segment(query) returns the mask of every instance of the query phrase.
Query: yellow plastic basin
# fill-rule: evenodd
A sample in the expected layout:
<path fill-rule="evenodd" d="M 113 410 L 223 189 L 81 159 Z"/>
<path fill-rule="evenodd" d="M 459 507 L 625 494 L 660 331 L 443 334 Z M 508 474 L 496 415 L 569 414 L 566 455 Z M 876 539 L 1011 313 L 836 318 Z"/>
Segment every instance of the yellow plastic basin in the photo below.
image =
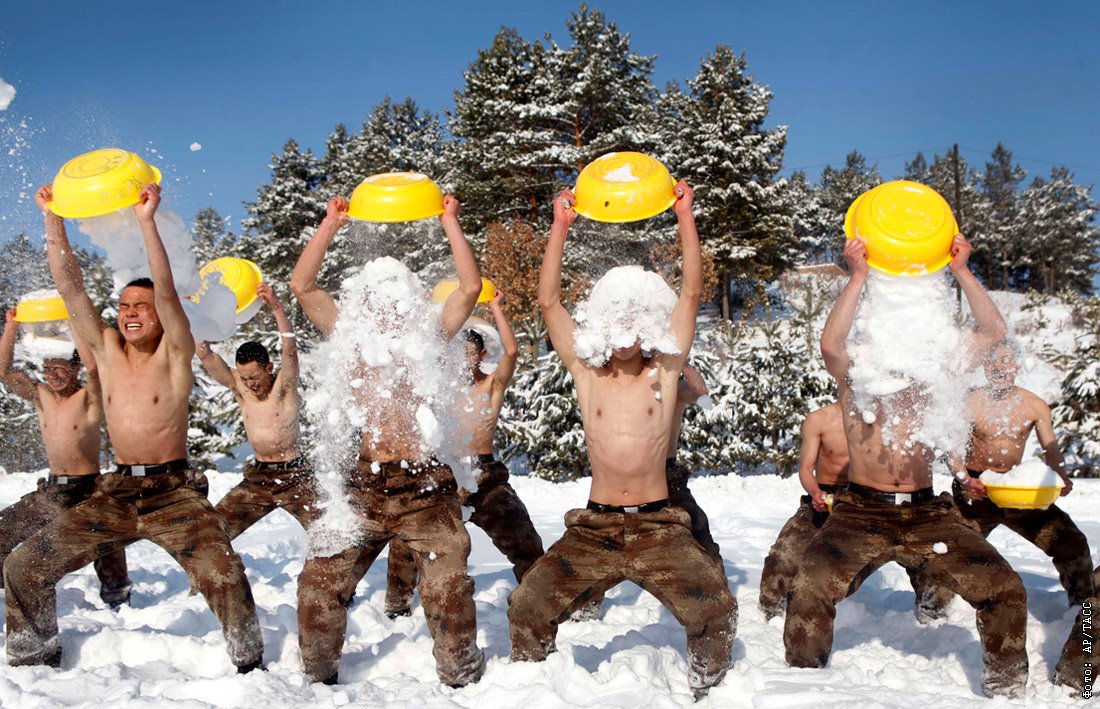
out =
<path fill-rule="evenodd" d="M 27 323 L 46 322 L 50 321 L 67 320 L 69 316 L 61 295 L 48 295 L 40 296 L 36 295 L 31 297 L 25 297 L 17 303 L 15 318 L 16 322 Z"/>
<path fill-rule="evenodd" d="M 933 273 L 951 262 L 950 248 L 958 227 L 950 207 L 944 198 L 931 188 L 915 182 L 900 180 L 884 183 L 860 195 L 847 210 L 844 226 L 847 238 L 863 237 L 867 244 L 869 266 L 890 275 L 912 276 Z"/>
<path fill-rule="evenodd" d="M 588 164 L 579 174 L 574 192 L 576 199 L 575 209 L 578 214 L 596 221 L 616 223 L 636 221 L 652 217 L 666 210 L 675 202 L 674 181 L 666 168 L 660 161 L 638 152 L 619 152 L 604 155 Z"/>
<path fill-rule="evenodd" d="M 433 290 L 432 299 L 435 303 L 444 303 L 452 293 L 458 289 L 460 282 L 456 279 L 447 279 L 438 283 Z M 482 278 L 482 289 L 477 301 L 479 303 L 489 302 L 495 297 L 496 291 L 494 284 L 486 278 Z"/>
<path fill-rule="evenodd" d="M 443 213 L 443 194 L 438 185 L 424 174 L 409 172 L 392 172 L 378 174 L 365 178 L 353 191 L 349 205 L 348 216 L 365 221 L 389 223 L 413 221 L 437 216 Z"/>
<path fill-rule="evenodd" d="M 53 200 L 49 206 L 55 214 L 65 218 L 85 218 L 99 216 L 137 204 L 141 189 L 148 183 L 161 183 L 161 172 L 134 153 L 116 148 L 109 148 L 94 151 L 77 156 L 63 165 L 53 181 Z"/>
<path fill-rule="evenodd" d="M 257 265 L 248 259 L 233 257 L 222 257 L 209 262 L 200 269 L 200 277 L 204 279 L 213 274 L 220 273 L 222 282 L 235 294 L 237 302 L 237 314 L 234 320 L 241 325 L 252 318 L 262 305 L 262 301 L 257 296 L 256 289 L 263 281 L 262 273 Z"/>
<path fill-rule="evenodd" d="M 1058 499 L 1063 486 L 1025 487 L 1006 486 L 990 484 L 985 484 L 986 493 L 991 501 L 999 507 L 1015 509 L 1043 509 L 1048 507 Z"/>

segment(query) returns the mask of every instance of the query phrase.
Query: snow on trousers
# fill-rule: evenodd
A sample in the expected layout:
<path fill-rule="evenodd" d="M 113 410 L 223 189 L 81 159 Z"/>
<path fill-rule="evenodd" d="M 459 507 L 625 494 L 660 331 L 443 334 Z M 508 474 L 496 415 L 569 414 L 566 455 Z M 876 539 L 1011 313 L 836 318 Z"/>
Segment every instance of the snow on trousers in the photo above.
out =
<path fill-rule="evenodd" d="M 215 510 L 225 519 L 230 539 L 234 539 L 262 518 L 277 508 L 286 510 L 306 529 L 320 515 L 316 503 L 316 494 L 312 470 L 303 458 L 286 464 L 275 465 L 251 462 L 243 470 L 244 480 L 227 493 L 215 506 Z"/>
<path fill-rule="evenodd" d="M 1063 648 L 1053 676 L 1053 683 L 1072 687 L 1081 693 L 1087 684 L 1094 684 L 1097 667 L 1094 650 L 1097 636 L 1097 616 L 1100 611 L 1100 592 L 1094 591 L 1094 595 L 1083 604 L 1075 619 L 1068 638 Z M 1094 589 L 1100 589 L 1100 566 L 1094 570 Z M 1092 679 L 1086 683 L 1086 670 Z"/>
<path fill-rule="evenodd" d="M 1045 509 L 1008 509 L 999 507 L 987 498 L 971 499 L 956 480 L 953 484 L 953 495 L 961 515 L 986 537 L 1000 525 L 1004 525 L 1030 542 L 1050 557 L 1058 573 L 1062 586 L 1066 589 L 1070 605 L 1078 605 L 1094 593 L 1092 557 L 1087 538 L 1064 511 L 1053 505 Z M 942 612 L 954 596 L 951 591 L 926 579 L 921 579 L 922 586 L 917 594 L 925 599 L 924 604 L 935 613 Z"/>
<path fill-rule="evenodd" d="M 472 580 L 466 572 L 470 541 L 461 516 L 455 481 L 450 469 L 434 460 L 402 466 L 400 462 L 375 464 L 379 471 L 373 472 L 371 463 L 360 460 L 356 471 L 349 476 L 347 491 L 351 505 L 360 514 L 362 542 L 335 555 L 308 558 L 299 577 L 298 594 L 299 645 L 305 673 L 313 681 L 334 681 L 337 676 L 347 624 L 347 604 L 359 575 L 396 536 L 413 549 L 420 577 L 419 590 L 428 627 L 433 639 L 437 673 L 442 683 L 459 687 L 478 680 L 483 669 L 483 654 L 476 644 L 476 622 Z"/>
<path fill-rule="evenodd" d="M 825 667 L 832 650 L 836 604 L 848 594 L 851 581 L 867 564 L 895 561 L 952 589 L 977 610 L 977 625 L 985 662 L 982 691 L 992 694 L 1010 692 L 1022 687 L 1027 679 L 1028 663 L 1025 644 L 1026 620 L 1026 596 L 1020 577 L 987 541 L 960 517 L 949 494 L 944 494 L 924 503 L 899 505 L 866 499 L 846 490 L 837 493 L 833 513 L 807 548 L 791 588 L 784 631 L 787 663 L 797 667 Z M 934 548 L 939 542 L 947 546 L 944 554 L 937 553 Z"/>
<path fill-rule="evenodd" d="M 509 599 L 509 620 L 512 649 L 511 658 L 516 661 L 541 661 L 554 650 L 558 625 L 567 619 L 571 610 L 627 579 L 656 597 L 686 629 L 691 688 L 701 691 L 719 683 L 732 662 L 731 656 L 737 617 L 737 604 L 728 587 L 727 578 L 692 535 L 689 515 L 681 508 L 669 507 L 657 511 L 642 513 L 595 512 L 587 509 L 573 509 L 565 515 L 566 532 L 529 570 Z"/>
<path fill-rule="evenodd" d="M 533 525 L 526 507 L 508 481 L 508 469 L 502 462 L 494 461 L 480 463 L 481 472 L 478 478 L 478 487 L 475 493 L 459 490 L 460 503 L 473 509 L 470 521 L 485 531 L 493 543 L 510 561 L 517 581 L 521 580 L 526 571 L 544 552 L 541 539 Z M 390 541 L 387 572 L 386 611 L 392 613 L 404 612 L 410 607 L 417 580 L 417 562 L 411 548 L 398 537 Z"/>
<path fill-rule="evenodd" d="M 86 500 L 93 492 L 97 474 L 78 477 L 74 482 L 70 476 L 63 485 L 52 477 L 39 479 L 37 489 L 25 495 L 18 501 L 0 512 L 0 568 L 4 565 L 12 550 L 64 511 Z M 130 592 L 131 586 L 124 549 L 118 549 L 94 560 L 93 565 L 101 584 L 100 597 L 106 603 L 114 605 L 125 602 Z"/>
<path fill-rule="evenodd" d="M 199 590 L 220 622 L 232 664 L 242 667 L 262 659 L 263 643 L 251 590 L 240 557 L 232 550 L 224 522 L 206 498 L 207 479 L 195 469 L 136 477 L 111 472 L 98 477 L 95 492 L 82 504 L 72 508 L 40 530 L 12 553 L 4 569 L 6 589 L 7 649 L 9 665 L 40 664 L 55 655 L 59 649 L 55 584 L 64 576 L 95 559 L 141 539 L 152 541 L 171 555 L 185 570 L 193 587 Z"/>

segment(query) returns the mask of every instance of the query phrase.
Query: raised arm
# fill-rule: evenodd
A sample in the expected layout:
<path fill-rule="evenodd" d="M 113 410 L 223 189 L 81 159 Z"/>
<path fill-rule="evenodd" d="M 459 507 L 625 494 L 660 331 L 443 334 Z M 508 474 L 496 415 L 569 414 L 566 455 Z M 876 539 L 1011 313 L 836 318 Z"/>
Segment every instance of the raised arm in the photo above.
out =
<path fill-rule="evenodd" d="M 261 283 L 257 288 L 257 296 L 270 307 L 275 318 L 280 337 L 281 357 L 277 382 L 284 387 L 297 387 L 299 379 L 299 362 L 296 335 L 282 304 L 269 284 Z"/>
<path fill-rule="evenodd" d="M 966 298 L 975 320 L 977 333 L 979 337 L 978 350 L 973 356 L 980 358 L 989 347 L 1003 339 L 1007 332 L 1007 327 L 1003 318 L 988 294 L 968 267 L 968 260 L 973 248 L 962 234 L 956 234 L 951 247 L 952 258 L 949 267 Z"/>
<path fill-rule="evenodd" d="M 1058 474 L 1064 484 L 1061 493 L 1061 497 L 1067 495 L 1072 491 L 1073 483 L 1067 472 L 1064 459 L 1059 447 L 1056 435 L 1053 429 L 1051 411 L 1048 405 L 1036 396 L 1031 404 L 1035 418 L 1035 431 L 1039 442 L 1043 449 L 1046 464 Z"/>
<path fill-rule="evenodd" d="M 490 304 L 496 327 L 501 339 L 503 353 L 496 369 L 493 373 L 494 385 L 502 389 L 508 385 L 514 373 L 518 352 L 518 344 L 507 317 L 504 313 L 501 304 L 504 298 L 503 292 L 498 290 Z"/>
<path fill-rule="evenodd" d="M 13 393 L 22 398 L 33 402 L 38 400 L 38 391 L 36 383 L 25 373 L 13 367 L 14 359 L 14 348 L 18 333 L 19 324 L 15 320 L 16 308 L 11 308 L 6 311 L 6 320 L 2 336 L 0 336 L 0 379 Z"/>
<path fill-rule="evenodd" d="M 802 449 L 798 459 L 798 482 L 802 483 L 802 488 L 810 498 L 810 503 L 817 512 L 823 512 L 829 508 L 825 503 L 825 491 L 818 486 L 814 470 L 817 465 L 817 455 L 821 448 L 821 423 L 815 411 L 811 411 L 802 424 Z"/>
<path fill-rule="evenodd" d="M 705 381 L 696 369 L 685 363 L 682 369 L 682 374 L 677 391 L 678 403 L 683 403 L 686 405 L 694 403 L 707 394 L 709 390 Z"/>
<path fill-rule="evenodd" d="M 236 380 L 231 369 L 221 356 L 213 351 L 208 341 L 195 341 L 196 354 L 203 366 L 207 370 L 217 383 L 230 389 L 235 393 L 239 393 Z"/>
<path fill-rule="evenodd" d="M 460 285 L 449 296 L 443 306 L 441 321 L 442 332 L 445 342 L 454 337 L 463 326 L 475 307 L 482 288 L 480 273 L 471 249 L 458 221 L 458 215 L 461 205 L 453 195 L 447 194 L 443 202 L 444 210 L 440 220 L 449 243 Z"/>
<path fill-rule="evenodd" d="M 309 319 L 319 330 L 328 335 L 336 324 L 336 317 L 339 313 L 331 296 L 317 284 L 317 276 L 321 271 L 321 266 L 325 261 L 325 254 L 340 228 L 348 223 L 348 201 L 342 197 L 332 197 L 325 209 L 325 217 L 302 252 L 290 275 L 290 290 Z"/>
<path fill-rule="evenodd" d="M 675 187 L 676 201 L 673 207 L 677 217 L 682 250 L 682 283 L 679 297 L 672 314 L 671 327 L 681 352 L 680 357 L 681 361 L 685 361 L 694 338 L 698 308 L 701 296 L 703 280 L 701 248 L 692 210 L 694 195 L 693 190 L 683 179 Z"/>
<path fill-rule="evenodd" d="M 49 204 L 52 200 L 52 185 L 41 186 L 35 196 L 35 202 L 44 214 L 48 264 L 54 281 L 69 313 L 70 323 L 75 338 L 82 341 L 91 349 L 94 356 L 98 356 L 103 347 L 103 331 L 109 329 L 86 292 L 81 269 L 67 237 L 63 219 L 51 211 Z"/>
<path fill-rule="evenodd" d="M 158 318 L 164 331 L 164 340 L 171 349 L 185 355 L 188 361 L 194 354 L 194 340 L 190 330 L 190 325 L 176 289 L 169 259 L 155 222 L 155 215 L 161 200 L 160 186 L 152 183 L 144 186 L 139 195 L 139 202 L 133 208 L 140 225 L 149 263 L 151 277 L 154 284 L 154 299 Z"/>
<path fill-rule="evenodd" d="M 564 247 L 569 228 L 576 218 L 576 213 L 573 208 L 576 200 L 572 192 L 566 188 L 555 198 L 553 206 L 554 218 L 540 271 L 538 287 L 538 303 L 548 330 L 549 337 L 554 349 L 568 370 L 576 376 L 579 360 L 575 351 L 574 331 L 575 323 L 561 302 L 561 276 Z"/>
<path fill-rule="evenodd" d="M 847 239 L 844 250 L 844 256 L 851 273 L 849 280 L 831 310 L 825 324 L 821 341 L 821 350 L 827 371 L 834 377 L 842 389 L 847 386 L 846 379 L 850 361 L 846 346 L 846 340 L 853 324 L 862 289 L 869 275 L 866 244 L 862 239 Z"/>

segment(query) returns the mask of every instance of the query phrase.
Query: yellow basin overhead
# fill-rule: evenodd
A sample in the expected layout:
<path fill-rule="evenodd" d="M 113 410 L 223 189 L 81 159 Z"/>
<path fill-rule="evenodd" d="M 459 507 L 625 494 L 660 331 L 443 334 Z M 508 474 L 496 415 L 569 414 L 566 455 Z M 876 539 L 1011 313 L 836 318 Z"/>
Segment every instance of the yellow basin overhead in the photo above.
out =
<path fill-rule="evenodd" d="M 373 175 L 363 180 L 354 190 L 349 203 L 348 216 L 365 221 L 388 223 L 413 221 L 438 216 L 443 213 L 443 194 L 438 185 L 424 174 L 411 172 L 392 172 Z"/>
<path fill-rule="evenodd" d="M 456 279 L 447 279 L 438 283 L 433 290 L 432 301 L 436 303 L 443 303 L 459 286 L 459 281 Z M 482 289 L 477 301 L 479 303 L 489 302 L 495 297 L 496 291 L 494 284 L 486 278 L 482 278 Z"/>
<path fill-rule="evenodd" d="M 239 325 L 251 319 L 263 304 L 257 296 L 257 288 L 264 280 L 258 265 L 247 259 L 234 257 L 222 257 L 209 262 L 200 269 L 200 275 L 204 280 L 213 274 L 220 273 L 222 282 L 235 294 L 237 302 L 237 313 L 235 320 Z"/>
<path fill-rule="evenodd" d="M 137 204 L 141 189 L 148 183 L 161 183 L 161 171 L 147 163 L 137 154 L 117 148 L 107 148 L 86 153 L 76 157 L 65 163 L 55 177 L 52 185 L 53 197 L 50 207 L 55 214 L 65 218 L 86 218 L 100 216 Z"/>
<path fill-rule="evenodd" d="M 884 183 L 860 195 L 850 206 L 845 217 L 844 228 L 848 239 L 863 238 L 867 245 L 869 266 L 891 275 L 910 276 L 929 274 L 942 268 L 951 261 L 950 249 L 958 227 L 950 206 L 942 196 L 931 188 L 916 182 L 898 180 Z"/>
<path fill-rule="evenodd" d="M 666 210 L 675 202 L 674 181 L 666 168 L 660 161 L 639 152 L 618 152 L 604 155 L 588 164 L 579 174 L 574 192 L 576 199 L 575 209 L 578 214 L 596 221 L 616 223 L 636 221 L 652 217 Z"/>

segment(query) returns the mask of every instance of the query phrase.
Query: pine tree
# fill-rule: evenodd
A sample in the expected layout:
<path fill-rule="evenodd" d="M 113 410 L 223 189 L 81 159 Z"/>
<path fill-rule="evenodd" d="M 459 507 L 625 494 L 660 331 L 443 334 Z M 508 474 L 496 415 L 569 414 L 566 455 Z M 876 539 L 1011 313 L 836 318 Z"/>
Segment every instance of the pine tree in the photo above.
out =
<path fill-rule="evenodd" d="M 1072 174 L 1065 166 L 1051 169 L 1050 179 L 1036 178 L 1019 198 L 1013 253 L 1014 288 L 1033 289 L 1051 294 L 1068 289 L 1084 294 L 1092 293 L 1092 281 L 1100 261 L 1100 230 L 1092 222 L 1098 206 L 1090 197 L 1092 185 L 1075 185 Z"/>
<path fill-rule="evenodd" d="M 1066 373 L 1062 382 L 1062 401 L 1052 408 L 1052 417 L 1068 467 L 1081 476 L 1100 477 L 1100 297 L 1093 295 L 1086 298 L 1067 292 L 1063 297 L 1073 310 L 1078 331 L 1072 352 L 1049 351 L 1044 354 Z"/>
<path fill-rule="evenodd" d="M 820 197 L 822 221 L 821 228 L 826 242 L 834 247 L 838 253 L 842 250 L 845 237 L 843 227 L 845 216 L 852 202 L 863 193 L 884 181 L 876 166 L 868 166 L 863 155 L 854 149 L 846 158 L 845 166 L 839 169 L 829 166 L 824 169 L 820 181 Z"/>
<path fill-rule="evenodd" d="M 192 250 L 200 267 L 205 264 L 215 259 L 232 255 L 236 252 L 236 237 L 228 230 L 226 221 L 213 207 L 206 207 L 197 212 L 191 228 L 192 236 Z"/>
<path fill-rule="evenodd" d="M 826 236 L 827 230 L 823 223 L 822 208 L 820 202 L 819 189 L 807 179 L 805 172 L 800 170 L 793 173 L 786 181 L 784 197 L 791 220 L 791 231 L 796 250 L 796 261 L 799 265 L 807 263 L 833 263 L 837 256 L 836 244 L 829 241 Z"/>
<path fill-rule="evenodd" d="M 983 277 L 987 288 L 998 290 L 1011 290 L 1013 279 L 1012 272 L 1016 259 L 1013 252 L 1015 247 L 1015 229 L 1018 223 L 1018 187 L 1027 174 L 1022 167 L 1012 162 L 1012 153 L 998 142 L 980 180 L 979 202 L 969 229 L 974 249 L 971 259 L 972 268 Z"/>

